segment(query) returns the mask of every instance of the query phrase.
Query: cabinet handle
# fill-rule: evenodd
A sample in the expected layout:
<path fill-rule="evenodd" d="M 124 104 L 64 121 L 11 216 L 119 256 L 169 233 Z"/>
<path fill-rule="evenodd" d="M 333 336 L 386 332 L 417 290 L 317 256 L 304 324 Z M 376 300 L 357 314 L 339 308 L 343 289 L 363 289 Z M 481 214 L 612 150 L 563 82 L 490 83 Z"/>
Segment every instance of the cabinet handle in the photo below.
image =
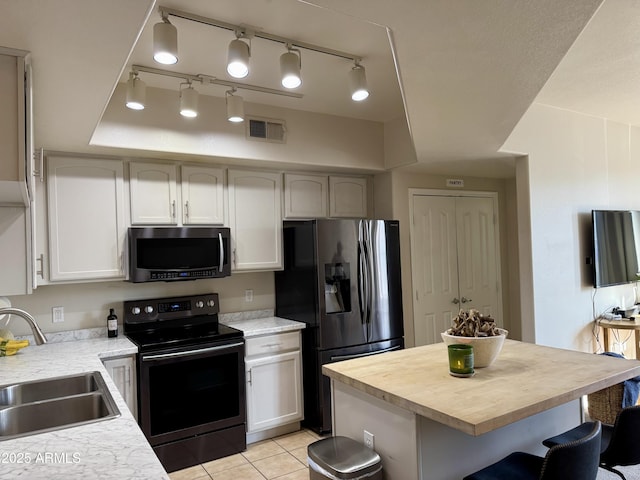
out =
<path fill-rule="evenodd" d="M 40 275 L 40 277 L 44 279 L 44 254 L 41 253 L 36 260 L 38 262 L 40 262 L 40 270 L 36 270 L 36 275 Z"/>
<path fill-rule="evenodd" d="M 185 203 L 185 218 L 188 218 L 189 216 L 189 203 L 188 199 Z"/>
<path fill-rule="evenodd" d="M 279 347 L 283 344 L 281 342 L 279 343 L 272 343 L 263 345 L 263 348 L 274 348 Z"/>
<path fill-rule="evenodd" d="M 234 267 L 237 266 L 236 252 L 236 248 L 234 248 L 233 251 L 233 261 Z"/>
<path fill-rule="evenodd" d="M 247 373 L 247 381 L 250 386 L 252 383 L 252 371 L 250 368 Z"/>
<path fill-rule="evenodd" d="M 175 220 L 176 216 L 176 203 L 174 199 L 171 203 L 171 215 L 174 220 Z"/>

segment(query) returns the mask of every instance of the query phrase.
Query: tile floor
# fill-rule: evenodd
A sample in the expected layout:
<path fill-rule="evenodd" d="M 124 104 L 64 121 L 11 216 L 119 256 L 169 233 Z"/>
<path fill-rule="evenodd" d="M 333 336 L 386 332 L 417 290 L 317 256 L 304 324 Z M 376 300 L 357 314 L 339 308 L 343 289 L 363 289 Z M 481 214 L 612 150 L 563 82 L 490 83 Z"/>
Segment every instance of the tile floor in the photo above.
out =
<path fill-rule="evenodd" d="M 322 437 L 309 430 L 303 430 L 255 443 L 248 446 L 247 450 L 241 453 L 171 473 L 170 475 L 171 480 L 267 480 L 275 479 L 280 480 L 309 480 L 307 460 L 307 446 Z"/>

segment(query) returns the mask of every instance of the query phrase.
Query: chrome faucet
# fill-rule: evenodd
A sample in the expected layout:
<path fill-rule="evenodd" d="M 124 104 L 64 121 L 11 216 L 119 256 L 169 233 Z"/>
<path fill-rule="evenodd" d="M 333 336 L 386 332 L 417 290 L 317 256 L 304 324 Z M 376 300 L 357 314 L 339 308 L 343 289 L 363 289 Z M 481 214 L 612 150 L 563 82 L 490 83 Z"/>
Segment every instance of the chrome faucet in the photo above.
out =
<path fill-rule="evenodd" d="M 0 315 L 6 314 L 19 316 L 25 320 L 29 325 L 33 333 L 34 338 L 37 345 L 41 345 L 47 343 L 47 340 L 44 334 L 38 325 L 34 317 L 27 312 L 23 310 L 17 308 L 9 307 L 0 308 Z"/>

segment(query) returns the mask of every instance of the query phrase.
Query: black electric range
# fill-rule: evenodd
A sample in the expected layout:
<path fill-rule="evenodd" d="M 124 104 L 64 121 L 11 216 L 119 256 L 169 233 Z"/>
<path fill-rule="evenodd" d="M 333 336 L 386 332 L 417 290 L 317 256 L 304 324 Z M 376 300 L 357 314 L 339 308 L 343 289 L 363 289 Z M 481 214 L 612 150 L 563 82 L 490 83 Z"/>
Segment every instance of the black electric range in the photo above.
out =
<path fill-rule="evenodd" d="M 132 301 L 124 302 L 124 332 L 139 348 L 137 358 L 139 417 L 140 426 L 166 470 L 170 472 L 240 452 L 246 449 L 246 417 L 244 339 L 242 331 L 220 324 L 218 320 L 218 294 L 211 294 Z"/>

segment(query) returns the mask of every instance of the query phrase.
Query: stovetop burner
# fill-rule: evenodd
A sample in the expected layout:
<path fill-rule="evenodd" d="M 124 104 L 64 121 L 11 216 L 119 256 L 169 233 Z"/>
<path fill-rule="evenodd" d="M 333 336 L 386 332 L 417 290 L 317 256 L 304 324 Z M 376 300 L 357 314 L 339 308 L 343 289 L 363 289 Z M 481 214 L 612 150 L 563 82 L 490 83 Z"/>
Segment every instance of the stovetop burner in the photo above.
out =
<path fill-rule="evenodd" d="M 216 322 L 199 325 L 186 325 L 182 327 L 179 326 L 168 328 L 153 329 L 135 332 L 126 333 L 126 336 L 132 340 L 139 348 L 141 352 L 163 348 L 171 348 L 187 346 L 194 346 L 235 338 L 239 338 L 243 337 L 243 332 L 236 329 Z"/>
<path fill-rule="evenodd" d="M 219 323 L 217 314 L 219 310 L 218 303 L 218 295 L 214 293 L 201 295 L 131 301 L 124 302 L 124 334 L 138 346 L 141 352 L 147 352 L 153 350 L 195 346 L 213 343 L 235 338 L 243 338 L 243 332 L 234 328 Z"/>

